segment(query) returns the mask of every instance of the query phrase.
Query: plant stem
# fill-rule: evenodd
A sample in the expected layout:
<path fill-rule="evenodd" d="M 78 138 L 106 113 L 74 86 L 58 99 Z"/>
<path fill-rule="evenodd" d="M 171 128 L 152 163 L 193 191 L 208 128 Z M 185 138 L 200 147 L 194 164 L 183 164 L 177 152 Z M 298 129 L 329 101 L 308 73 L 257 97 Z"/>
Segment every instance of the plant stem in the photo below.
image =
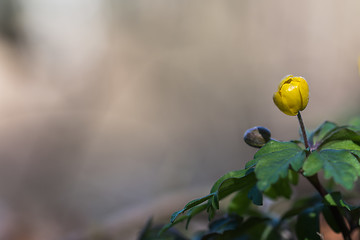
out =
<path fill-rule="evenodd" d="M 301 130 L 305 146 L 306 149 L 310 148 L 309 147 L 309 143 L 307 137 L 305 128 L 302 117 L 300 111 L 299 111 L 297 115 Z"/>
<path fill-rule="evenodd" d="M 351 240 L 350 231 L 346 224 L 344 220 L 344 218 L 341 214 L 338 208 L 334 206 L 330 206 L 330 210 L 334 217 L 342 233 L 344 240 Z M 321 184 L 318 178 L 318 176 L 316 173 L 315 175 L 307 177 L 306 177 L 310 182 L 316 189 L 318 191 L 322 198 L 324 198 L 328 193 Z"/>
<path fill-rule="evenodd" d="M 330 210 L 332 213 L 342 233 L 344 240 L 351 240 L 350 231 L 346 224 L 344 220 L 344 218 L 341 214 L 338 208 L 334 206 L 330 206 Z M 324 200 L 325 197 L 328 193 L 326 189 L 322 186 L 318 178 L 318 174 L 314 174 L 316 175 L 306 177 L 319 193 Z M 309 150 L 309 143 L 307 137 L 305 128 L 301 114 L 299 111 L 297 115 L 299 122 L 304 142 L 305 148 Z M 306 151 L 306 152 L 307 157 L 310 153 L 310 151 Z"/>

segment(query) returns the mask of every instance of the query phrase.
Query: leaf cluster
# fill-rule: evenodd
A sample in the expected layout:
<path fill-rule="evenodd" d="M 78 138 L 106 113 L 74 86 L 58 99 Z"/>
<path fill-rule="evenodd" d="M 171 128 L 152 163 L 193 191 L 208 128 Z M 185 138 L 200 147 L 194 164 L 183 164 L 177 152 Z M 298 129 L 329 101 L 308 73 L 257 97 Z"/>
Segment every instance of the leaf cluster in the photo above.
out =
<path fill-rule="evenodd" d="M 360 118 L 351 121 L 348 126 L 339 126 L 334 123 L 326 121 L 313 131 L 309 133 L 309 145 L 306 149 L 302 141 L 292 141 L 286 142 L 271 140 L 256 152 L 253 159 L 247 162 L 244 169 L 229 172 L 217 180 L 211 189 L 208 195 L 191 201 L 180 210 L 172 214 L 170 222 L 161 229 L 160 235 L 178 223 L 186 220 L 186 228 L 191 219 L 198 214 L 206 211 L 210 220 L 214 219 L 216 211 L 220 208 L 220 201 L 230 195 L 233 197 L 229 204 L 226 216 L 211 222 L 208 230 L 197 234 L 193 239 L 199 240 L 214 239 L 292 239 L 287 236 L 295 234 L 298 239 L 321 239 L 319 221 L 320 214 L 322 214 L 331 228 L 336 232 L 340 232 L 341 228 L 333 212 L 336 207 L 348 223 L 350 232 L 359 228 L 360 206 L 354 206 L 347 204 L 341 193 L 336 191 L 323 193 L 322 196 L 314 195 L 299 199 L 293 199 L 288 210 L 280 214 L 263 211 L 258 206 L 262 206 L 265 198 L 274 200 L 281 197 L 289 200 L 292 195 L 292 186 L 297 184 L 299 177 L 311 178 L 321 172 L 326 180 L 334 183 L 342 189 L 349 190 L 353 189 L 356 181 L 360 175 Z"/>

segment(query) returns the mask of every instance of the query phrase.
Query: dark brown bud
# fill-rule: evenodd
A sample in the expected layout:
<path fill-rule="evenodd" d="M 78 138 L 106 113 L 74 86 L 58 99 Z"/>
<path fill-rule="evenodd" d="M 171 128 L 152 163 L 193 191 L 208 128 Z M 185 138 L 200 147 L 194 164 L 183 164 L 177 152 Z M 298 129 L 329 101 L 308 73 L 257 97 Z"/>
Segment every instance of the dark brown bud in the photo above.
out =
<path fill-rule="evenodd" d="M 270 131 L 266 128 L 260 126 L 256 126 L 247 130 L 244 135 L 244 141 L 249 145 L 253 147 L 260 148 L 264 145 L 271 139 L 271 135 Z"/>

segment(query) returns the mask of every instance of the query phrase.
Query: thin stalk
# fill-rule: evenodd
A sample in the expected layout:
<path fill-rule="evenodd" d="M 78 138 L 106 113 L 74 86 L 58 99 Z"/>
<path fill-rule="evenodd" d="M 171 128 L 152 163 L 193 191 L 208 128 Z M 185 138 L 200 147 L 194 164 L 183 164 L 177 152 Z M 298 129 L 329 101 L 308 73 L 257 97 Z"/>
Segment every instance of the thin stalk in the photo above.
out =
<path fill-rule="evenodd" d="M 299 111 L 297 115 L 300 126 L 302 132 L 303 140 L 304 140 L 305 148 L 307 149 L 309 148 L 309 144 L 308 139 L 306 133 L 305 127 L 303 121 L 300 111 Z"/>
<path fill-rule="evenodd" d="M 344 220 L 344 218 L 341 214 L 338 208 L 334 206 L 330 206 L 329 208 L 335 219 L 340 229 L 343 236 L 344 240 L 351 240 L 350 231 L 346 224 Z M 328 193 L 324 187 L 321 184 L 318 178 L 318 176 L 316 173 L 315 175 L 308 177 L 306 177 L 309 181 L 316 189 L 318 191 L 322 198 L 324 198 Z"/>
<path fill-rule="evenodd" d="M 342 233 L 344 240 L 351 240 L 350 231 L 346 224 L 344 220 L 344 218 L 337 207 L 332 206 L 331 205 L 330 210 L 334 217 Z M 319 193 L 323 199 L 328 193 L 327 190 L 322 186 L 318 178 L 318 174 L 316 174 L 312 176 L 306 177 L 308 180 L 314 187 Z M 305 128 L 301 114 L 299 111 L 297 115 L 299 122 L 304 142 L 305 148 L 310 151 L 309 147 L 309 143 L 307 137 Z M 307 156 L 311 153 L 308 151 L 305 152 Z"/>

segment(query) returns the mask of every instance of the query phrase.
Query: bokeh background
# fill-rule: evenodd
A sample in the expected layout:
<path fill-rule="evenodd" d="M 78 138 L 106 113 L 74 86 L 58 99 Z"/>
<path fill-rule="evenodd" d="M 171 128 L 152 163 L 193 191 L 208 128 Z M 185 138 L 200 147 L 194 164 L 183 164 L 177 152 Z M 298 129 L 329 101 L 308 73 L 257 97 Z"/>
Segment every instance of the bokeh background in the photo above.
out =
<path fill-rule="evenodd" d="M 308 128 L 314 128 L 326 119 L 342 123 L 359 113 L 360 85 L 358 70 L 358 58 L 360 54 L 360 2 L 356 0 L 336 1 L 230 0 L 226 1 L 134 0 L 0 0 L 0 239 L 31 240 L 81 239 L 85 235 L 101 229 L 111 228 L 121 234 L 123 239 L 134 239 L 149 217 L 161 222 L 191 199 L 207 194 L 214 181 L 228 171 L 242 168 L 255 152 L 241 140 L 245 130 L 259 124 L 270 129 L 273 137 L 282 140 L 297 138 L 298 130 L 297 119 L 283 114 L 273 105 L 272 95 L 281 79 L 288 74 L 301 75 L 308 80 L 311 92 L 310 103 L 302 115 Z"/>

